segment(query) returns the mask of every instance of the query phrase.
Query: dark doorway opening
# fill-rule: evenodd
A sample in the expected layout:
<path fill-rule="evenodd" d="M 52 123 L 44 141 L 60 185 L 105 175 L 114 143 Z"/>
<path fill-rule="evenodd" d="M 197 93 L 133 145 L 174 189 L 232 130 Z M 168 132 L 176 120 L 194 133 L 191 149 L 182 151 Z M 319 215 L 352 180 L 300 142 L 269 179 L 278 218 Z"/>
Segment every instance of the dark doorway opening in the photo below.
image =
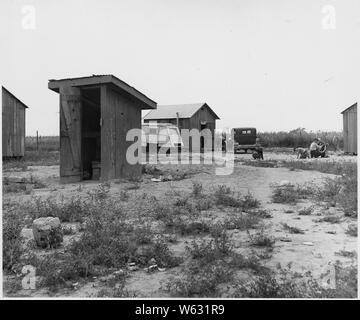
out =
<path fill-rule="evenodd" d="M 204 136 L 201 135 L 200 138 L 200 148 L 201 152 L 204 152 L 205 143 L 205 139 Z M 206 123 L 201 123 L 201 131 L 209 127 L 207 125 Z"/>
<path fill-rule="evenodd" d="M 81 115 L 82 123 L 81 129 L 82 139 L 82 164 L 83 178 L 84 180 L 91 179 L 98 180 L 100 177 L 101 151 L 101 127 L 100 123 L 101 119 L 101 111 L 100 88 L 90 88 L 88 89 L 82 89 L 82 117 Z"/>

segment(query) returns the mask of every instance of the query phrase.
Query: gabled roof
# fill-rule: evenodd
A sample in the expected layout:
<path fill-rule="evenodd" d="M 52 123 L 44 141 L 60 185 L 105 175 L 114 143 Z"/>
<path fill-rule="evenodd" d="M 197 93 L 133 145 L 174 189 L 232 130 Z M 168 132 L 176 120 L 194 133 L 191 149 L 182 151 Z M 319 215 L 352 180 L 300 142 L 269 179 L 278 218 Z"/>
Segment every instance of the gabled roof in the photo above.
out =
<path fill-rule="evenodd" d="M 144 109 L 155 109 L 157 104 L 155 102 L 139 91 L 113 75 L 109 74 L 110 75 L 94 75 L 85 77 L 69 78 L 60 79 L 56 80 L 54 79 L 50 79 L 48 84 L 48 88 L 56 92 L 59 92 L 59 88 L 64 85 L 76 87 L 80 87 L 93 86 L 104 84 L 111 84 L 117 89 L 121 91 L 125 92 L 129 94 L 136 99 L 144 104 Z"/>
<path fill-rule="evenodd" d="M 341 114 L 345 113 L 345 112 L 354 107 L 357 108 L 357 103 L 354 103 L 354 104 L 342 111 Z"/>
<path fill-rule="evenodd" d="M 144 120 L 168 119 L 177 119 L 177 113 L 179 113 L 179 118 L 190 118 L 202 107 L 206 106 L 216 119 L 220 119 L 211 108 L 205 103 L 195 103 L 193 104 L 189 104 L 167 105 L 158 105 L 156 109 L 149 112 L 144 118 Z"/>
<path fill-rule="evenodd" d="M 28 108 L 30 108 L 19 99 L 8 90 L 3 86 L 2 85 L 2 90 L 6 92 L 10 95 L 22 105 L 23 107 Z"/>

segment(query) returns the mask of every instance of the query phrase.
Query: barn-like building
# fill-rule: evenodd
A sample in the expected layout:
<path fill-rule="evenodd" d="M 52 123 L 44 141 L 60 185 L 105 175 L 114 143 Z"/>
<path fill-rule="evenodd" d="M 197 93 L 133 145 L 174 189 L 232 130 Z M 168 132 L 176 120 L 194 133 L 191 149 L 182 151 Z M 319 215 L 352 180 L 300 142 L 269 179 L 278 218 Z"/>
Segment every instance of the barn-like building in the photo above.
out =
<path fill-rule="evenodd" d="M 343 128 L 344 148 L 344 153 L 351 154 L 357 154 L 357 103 L 355 103 L 340 113 L 343 115 Z"/>
<path fill-rule="evenodd" d="M 25 110 L 29 107 L 20 100 L 8 90 L 4 87 L 2 87 L 2 156 L 4 159 L 9 158 L 19 158 L 25 156 Z"/>
<path fill-rule="evenodd" d="M 153 110 L 146 114 L 144 118 L 144 122 L 171 123 L 178 126 L 180 130 L 183 129 L 196 129 L 200 131 L 204 129 L 208 129 L 211 131 L 212 137 L 214 137 L 216 125 L 216 120 L 220 119 L 215 112 L 211 109 L 207 103 L 195 103 L 193 104 L 162 105 L 157 105 L 157 109 Z M 189 148 L 191 148 L 191 140 L 190 142 Z"/>
<path fill-rule="evenodd" d="M 141 109 L 155 109 L 157 103 L 113 75 L 94 75 L 88 77 L 72 78 L 56 80 L 49 80 L 48 88 L 60 94 L 60 178 L 62 182 L 73 182 L 85 179 L 96 179 L 107 180 L 117 178 L 123 178 L 141 175 L 141 163 L 132 164 L 127 161 L 126 154 L 128 148 L 133 142 L 125 140 L 129 129 L 141 129 Z"/>

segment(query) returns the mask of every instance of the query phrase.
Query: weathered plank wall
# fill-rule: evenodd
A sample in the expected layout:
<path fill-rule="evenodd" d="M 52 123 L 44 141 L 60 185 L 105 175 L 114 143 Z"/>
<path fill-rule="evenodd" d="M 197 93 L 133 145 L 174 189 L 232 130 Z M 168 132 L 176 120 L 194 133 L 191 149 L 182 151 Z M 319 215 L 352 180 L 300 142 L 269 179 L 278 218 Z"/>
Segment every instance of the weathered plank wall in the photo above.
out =
<path fill-rule="evenodd" d="M 68 86 L 60 88 L 60 164 L 60 172 L 61 182 L 66 183 L 74 182 L 82 180 L 81 140 L 81 94 L 80 89 L 73 87 Z"/>
<path fill-rule="evenodd" d="M 215 120 L 216 120 L 212 113 L 211 113 L 207 107 L 203 107 L 197 111 L 190 119 L 190 125 L 191 129 L 194 128 L 198 129 L 200 132 L 202 127 L 200 122 L 206 122 L 205 128 L 210 130 L 212 135 L 212 139 L 214 140 L 215 125 Z M 190 140 L 190 144 L 189 148 L 191 149 L 192 147 L 192 143 Z M 213 146 L 213 142 L 212 140 L 212 144 Z"/>
<path fill-rule="evenodd" d="M 141 164 L 130 165 L 125 157 L 129 146 L 134 143 L 126 140 L 127 133 L 130 129 L 141 128 L 141 109 L 133 99 L 112 89 L 111 86 L 103 86 L 101 99 L 102 113 L 101 165 L 101 176 L 102 180 L 106 180 L 116 178 L 122 178 L 141 175 Z"/>
<path fill-rule="evenodd" d="M 25 105 L 15 98 L 10 94 L 2 87 L 2 157 L 20 157 L 24 156 L 25 152 Z"/>
<path fill-rule="evenodd" d="M 355 105 L 347 110 L 343 113 L 343 124 L 344 144 L 344 152 L 347 153 L 353 153 L 357 154 L 357 104 L 355 104 Z"/>

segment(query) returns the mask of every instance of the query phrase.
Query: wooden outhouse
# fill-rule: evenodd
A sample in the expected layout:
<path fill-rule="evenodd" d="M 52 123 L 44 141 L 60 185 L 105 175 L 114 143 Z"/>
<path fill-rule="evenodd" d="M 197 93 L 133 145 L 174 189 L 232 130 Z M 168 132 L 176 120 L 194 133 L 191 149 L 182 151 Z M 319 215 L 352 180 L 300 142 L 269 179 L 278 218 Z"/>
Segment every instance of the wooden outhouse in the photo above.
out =
<path fill-rule="evenodd" d="M 3 158 L 13 158 L 23 157 L 25 153 L 25 111 L 28 107 L 20 100 L 4 87 L 2 87 L 2 154 Z"/>
<path fill-rule="evenodd" d="M 357 103 L 355 103 L 340 113 L 343 115 L 343 128 L 344 148 L 344 153 L 353 154 L 357 154 Z"/>
<path fill-rule="evenodd" d="M 112 75 L 95 75 L 87 77 L 53 80 L 49 80 L 48 88 L 60 94 L 60 177 L 62 182 L 74 182 L 86 179 L 100 179 L 104 181 L 115 178 L 123 178 L 141 175 L 141 163 L 129 164 L 126 158 L 127 148 L 134 142 L 126 141 L 126 134 L 130 129 L 141 128 L 141 109 L 156 109 L 156 103 L 134 88 Z"/>

